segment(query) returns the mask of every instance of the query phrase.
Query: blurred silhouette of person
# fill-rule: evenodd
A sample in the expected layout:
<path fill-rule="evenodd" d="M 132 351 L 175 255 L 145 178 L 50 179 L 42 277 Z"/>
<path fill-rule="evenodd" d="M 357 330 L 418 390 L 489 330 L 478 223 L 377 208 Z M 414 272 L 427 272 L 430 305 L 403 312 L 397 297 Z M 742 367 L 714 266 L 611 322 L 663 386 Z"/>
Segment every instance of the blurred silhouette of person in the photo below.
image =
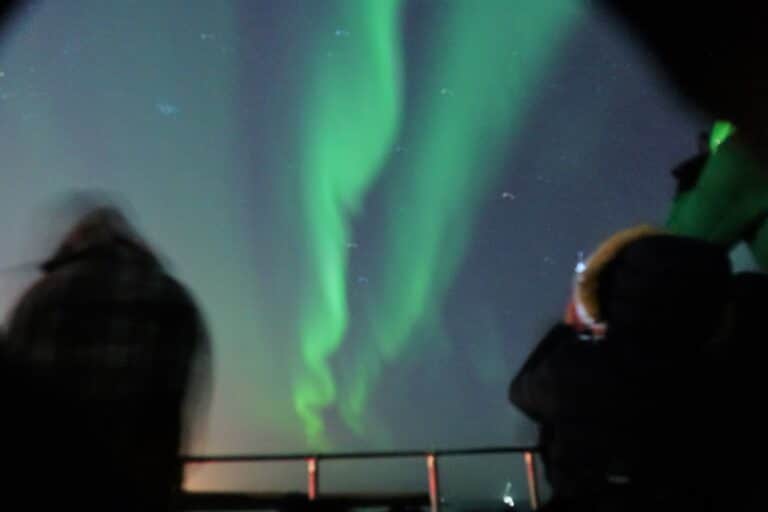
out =
<path fill-rule="evenodd" d="M 710 510 L 714 493 L 722 487 L 708 485 L 718 472 L 708 464 L 707 444 L 717 438 L 716 424 L 712 422 L 711 361 L 708 348 L 721 336 L 728 298 L 730 262 L 721 246 L 700 240 L 669 235 L 646 226 L 619 232 L 602 244 L 577 273 L 573 297 L 566 314 L 566 321 L 555 326 L 533 351 L 510 386 L 510 400 L 539 425 L 542 453 L 547 477 L 554 491 L 549 510 Z"/>
<path fill-rule="evenodd" d="M 706 148 L 696 156 L 684 162 L 673 171 L 678 183 L 676 194 L 667 217 L 666 228 L 674 234 L 699 238 L 720 245 L 729 250 L 741 243 L 746 244 L 761 269 L 768 269 L 768 173 L 759 161 L 751 157 L 737 128 L 726 122 L 718 122 L 713 126 Z"/>
<path fill-rule="evenodd" d="M 696 237 L 726 245 L 745 241 L 762 269 L 768 270 L 768 95 L 768 67 L 765 60 L 768 49 L 765 27 L 768 16 L 768 3 L 749 0 L 735 0 L 714 8 L 682 2 L 651 2 L 616 0 L 599 0 L 647 49 L 678 93 L 713 120 L 727 121 L 735 127 L 737 133 L 723 144 L 721 149 L 690 164 L 687 171 L 700 167 L 695 173 L 686 172 L 668 218 L 667 227 L 676 234 Z"/>
<path fill-rule="evenodd" d="M 3 349 L 6 407 L 4 456 L 12 474 L 4 483 L 9 495 L 21 500 L 24 509 L 35 510 L 72 505 L 76 510 L 127 511 L 170 510 L 182 482 L 181 452 L 189 441 L 191 423 L 206 405 L 209 383 L 210 346 L 203 318 L 189 292 L 166 272 L 157 257 L 117 208 L 108 204 L 101 206 L 89 205 L 52 254 L 41 266 L 43 274 L 23 295 L 9 317 Z"/>

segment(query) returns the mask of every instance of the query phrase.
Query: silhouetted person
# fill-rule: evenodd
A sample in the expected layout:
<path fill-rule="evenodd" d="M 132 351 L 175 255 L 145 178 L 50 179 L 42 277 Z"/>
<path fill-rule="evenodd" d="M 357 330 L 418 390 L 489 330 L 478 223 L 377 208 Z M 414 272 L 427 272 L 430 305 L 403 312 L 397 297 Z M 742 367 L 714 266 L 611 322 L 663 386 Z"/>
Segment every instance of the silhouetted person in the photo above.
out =
<path fill-rule="evenodd" d="M 602 246 L 590 260 L 577 299 L 582 318 L 555 326 L 538 345 L 510 386 L 510 400 L 539 424 L 546 473 L 554 492 L 551 510 L 701 510 L 713 504 L 712 492 L 719 491 L 706 483 L 711 479 L 717 480 L 717 468 L 709 465 L 708 444 L 717 439 L 716 425 L 712 421 L 709 348 L 722 329 L 730 272 L 728 256 L 719 246 L 692 239 L 640 231 L 619 234 Z"/>
<path fill-rule="evenodd" d="M 763 483 L 764 466 L 768 452 L 767 442 L 768 422 L 762 408 L 764 397 L 766 366 L 768 359 L 766 313 L 766 303 L 768 299 L 768 274 L 745 271 L 734 276 L 731 283 L 729 311 L 726 329 L 720 341 L 712 350 L 712 414 L 710 419 L 716 426 L 717 434 L 710 452 L 714 461 L 714 470 L 718 480 L 717 485 L 728 493 L 722 498 L 721 509 L 737 512 L 759 510 L 762 506 L 764 492 Z"/>
<path fill-rule="evenodd" d="M 3 376 L 6 409 L 3 459 L 12 476 L 5 479 L 2 499 L 23 498 L 19 510 L 49 510 L 73 507 L 77 510 L 169 511 L 183 474 L 178 457 L 185 439 L 188 412 L 200 401 L 207 385 L 208 340 L 200 313 L 185 288 L 167 274 L 156 257 L 116 209 L 102 206 L 86 213 L 69 232 L 51 258 L 42 265 L 43 275 L 22 297 L 11 315 L 3 348 L 6 370 Z"/>

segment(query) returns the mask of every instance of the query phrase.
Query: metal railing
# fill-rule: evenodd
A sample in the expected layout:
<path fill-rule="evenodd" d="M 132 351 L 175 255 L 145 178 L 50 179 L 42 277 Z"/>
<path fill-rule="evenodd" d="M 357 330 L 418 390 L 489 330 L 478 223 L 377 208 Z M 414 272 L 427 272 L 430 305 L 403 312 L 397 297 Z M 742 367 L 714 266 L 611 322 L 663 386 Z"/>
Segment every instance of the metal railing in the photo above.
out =
<path fill-rule="evenodd" d="M 320 461 L 327 460 L 383 459 L 400 458 L 424 458 L 426 465 L 430 507 L 431 512 L 438 512 L 441 507 L 439 469 L 439 460 L 448 457 L 503 454 L 504 453 L 517 453 L 522 454 L 525 466 L 530 506 L 532 510 L 537 510 L 540 504 L 539 489 L 535 455 L 538 451 L 537 447 L 525 446 L 493 447 L 437 450 L 372 451 L 364 452 L 277 454 L 270 455 L 264 454 L 189 456 L 182 458 L 183 464 L 209 464 L 293 461 L 305 461 L 307 471 L 307 498 L 311 501 L 316 501 L 320 496 Z"/>

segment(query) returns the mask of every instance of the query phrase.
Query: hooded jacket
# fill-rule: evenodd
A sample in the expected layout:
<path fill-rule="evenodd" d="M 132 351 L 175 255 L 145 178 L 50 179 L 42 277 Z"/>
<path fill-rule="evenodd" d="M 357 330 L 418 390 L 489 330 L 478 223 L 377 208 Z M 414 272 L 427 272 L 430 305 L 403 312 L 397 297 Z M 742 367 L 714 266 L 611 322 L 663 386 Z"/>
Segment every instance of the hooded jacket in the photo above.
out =
<path fill-rule="evenodd" d="M 195 392 L 207 386 L 206 362 L 209 351 L 206 330 L 200 314 L 188 291 L 164 271 L 163 266 L 116 211 L 104 209 L 90 213 L 71 231 L 51 258 L 42 265 L 43 276 L 24 294 L 10 317 L 4 349 L 6 389 L 12 389 L 7 428 L 13 443 L 7 450 L 15 468 L 15 490 L 23 492 L 30 509 L 43 509 L 49 499 L 58 504 L 73 503 L 78 510 L 113 510 L 103 504 L 114 504 L 114 510 L 165 510 L 182 480 L 179 454 L 184 440 L 185 414 L 203 396 Z M 31 492 L 29 485 L 49 488 L 51 493 Z"/>

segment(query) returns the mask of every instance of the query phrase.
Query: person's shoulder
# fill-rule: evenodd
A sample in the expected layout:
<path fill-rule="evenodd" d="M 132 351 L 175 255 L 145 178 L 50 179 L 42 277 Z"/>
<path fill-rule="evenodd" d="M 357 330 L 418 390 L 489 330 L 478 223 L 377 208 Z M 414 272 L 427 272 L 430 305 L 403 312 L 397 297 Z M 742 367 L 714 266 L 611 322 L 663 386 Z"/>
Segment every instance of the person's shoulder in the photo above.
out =
<path fill-rule="evenodd" d="M 151 286 L 151 292 L 154 301 L 161 303 L 190 315 L 196 315 L 198 310 L 197 301 L 193 293 L 188 286 L 178 278 L 163 270 L 157 273 L 153 279 L 155 281 Z"/>

